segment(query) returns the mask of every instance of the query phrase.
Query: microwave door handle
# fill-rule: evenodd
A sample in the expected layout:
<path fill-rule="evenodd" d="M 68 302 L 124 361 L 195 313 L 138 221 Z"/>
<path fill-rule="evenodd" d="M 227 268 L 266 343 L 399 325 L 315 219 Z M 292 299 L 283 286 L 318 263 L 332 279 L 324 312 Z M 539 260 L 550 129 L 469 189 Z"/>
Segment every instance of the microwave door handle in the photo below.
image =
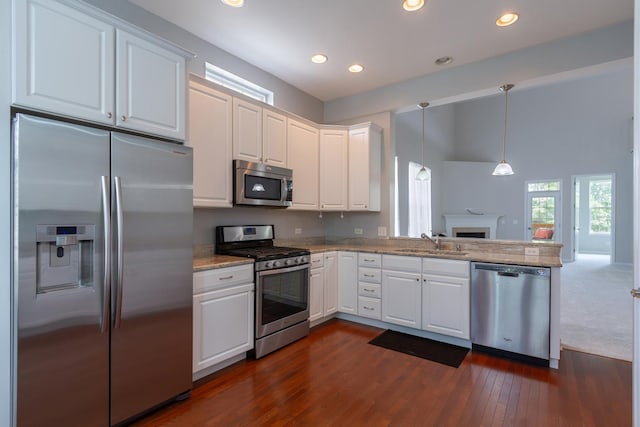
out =
<path fill-rule="evenodd" d="M 282 177 L 281 179 L 282 183 L 281 188 L 281 200 L 284 202 L 288 201 L 287 200 L 288 188 L 287 181 L 288 183 L 287 177 Z"/>

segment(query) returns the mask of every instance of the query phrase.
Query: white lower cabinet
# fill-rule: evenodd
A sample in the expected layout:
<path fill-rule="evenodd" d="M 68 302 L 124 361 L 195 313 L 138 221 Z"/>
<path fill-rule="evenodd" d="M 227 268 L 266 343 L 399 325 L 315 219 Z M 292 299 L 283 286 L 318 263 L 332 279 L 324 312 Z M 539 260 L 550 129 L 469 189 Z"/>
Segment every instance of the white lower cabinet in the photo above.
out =
<path fill-rule="evenodd" d="M 338 252 L 326 252 L 326 253 L 311 254 L 311 263 L 312 267 L 310 271 L 310 284 L 309 297 L 310 305 L 309 321 L 316 324 L 329 319 L 333 314 L 337 312 L 338 302 Z"/>
<path fill-rule="evenodd" d="M 433 332 L 464 339 L 470 339 L 470 266 L 468 261 L 423 258 L 422 312 L 422 329 Z"/>
<path fill-rule="evenodd" d="M 314 268 L 310 269 L 309 294 L 309 321 L 313 322 L 323 318 L 324 312 L 324 270 L 322 254 L 311 254 L 311 263 Z"/>
<path fill-rule="evenodd" d="M 224 361 L 252 349 L 254 344 L 254 297 L 253 266 L 249 265 L 217 269 L 194 273 L 193 322 L 193 368 L 194 378 L 199 377 L 199 373 Z M 205 375 L 211 372 L 206 371 Z"/>
<path fill-rule="evenodd" d="M 338 252 L 338 312 L 358 315 L 358 254 L 355 252 Z"/>
<path fill-rule="evenodd" d="M 416 273 L 409 273 L 383 270 L 382 275 L 382 312 L 382 321 L 419 329 L 421 325 L 421 275 Z"/>

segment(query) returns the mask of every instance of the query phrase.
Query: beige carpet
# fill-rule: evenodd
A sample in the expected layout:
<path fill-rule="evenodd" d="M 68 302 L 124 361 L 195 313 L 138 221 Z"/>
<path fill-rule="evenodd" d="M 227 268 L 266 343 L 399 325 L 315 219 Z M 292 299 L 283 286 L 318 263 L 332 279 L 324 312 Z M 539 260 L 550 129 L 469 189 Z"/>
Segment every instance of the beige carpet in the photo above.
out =
<path fill-rule="evenodd" d="M 632 361 L 632 342 L 633 300 L 629 293 L 633 283 L 632 265 L 610 264 L 607 256 L 588 255 L 580 254 L 574 263 L 566 263 L 561 270 L 561 342 L 563 347 L 608 357 Z"/>

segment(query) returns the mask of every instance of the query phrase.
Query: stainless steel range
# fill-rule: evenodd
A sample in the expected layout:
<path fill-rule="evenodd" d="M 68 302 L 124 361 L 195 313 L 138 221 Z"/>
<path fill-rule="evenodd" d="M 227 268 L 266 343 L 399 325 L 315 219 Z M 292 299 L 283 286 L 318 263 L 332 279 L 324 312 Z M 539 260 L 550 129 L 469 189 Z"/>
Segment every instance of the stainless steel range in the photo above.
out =
<path fill-rule="evenodd" d="M 298 248 L 273 246 L 274 232 L 273 225 L 254 225 L 252 226 L 216 226 L 216 253 L 253 258 L 255 262 L 254 266 L 256 290 L 255 295 L 255 344 L 253 355 L 259 358 L 307 335 L 309 331 L 309 285 L 310 251 Z"/>

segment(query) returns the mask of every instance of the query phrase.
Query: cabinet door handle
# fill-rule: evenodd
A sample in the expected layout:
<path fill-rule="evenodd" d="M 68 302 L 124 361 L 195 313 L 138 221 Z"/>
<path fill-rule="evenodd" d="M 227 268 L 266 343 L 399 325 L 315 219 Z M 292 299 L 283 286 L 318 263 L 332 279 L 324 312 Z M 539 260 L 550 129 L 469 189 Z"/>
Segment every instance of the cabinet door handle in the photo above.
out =
<path fill-rule="evenodd" d="M 228 280 L 233 278 L 235 276 L 231 275 L 230 276 L 220 277 L 219 276 L 219 280 Z"/>
<path fill-rule="evenodd" d="M 123 115 L 122 114 L 121 119 L 123 122 L 126 121 L 126 117 L 127 116 Z"/>
<path fill-rule="evenodd" d="M 109 112 L 108 111 L 107 116 L 110 120 L 111 119 L 113 115 L 111 114 L 113 113 Z"/>

